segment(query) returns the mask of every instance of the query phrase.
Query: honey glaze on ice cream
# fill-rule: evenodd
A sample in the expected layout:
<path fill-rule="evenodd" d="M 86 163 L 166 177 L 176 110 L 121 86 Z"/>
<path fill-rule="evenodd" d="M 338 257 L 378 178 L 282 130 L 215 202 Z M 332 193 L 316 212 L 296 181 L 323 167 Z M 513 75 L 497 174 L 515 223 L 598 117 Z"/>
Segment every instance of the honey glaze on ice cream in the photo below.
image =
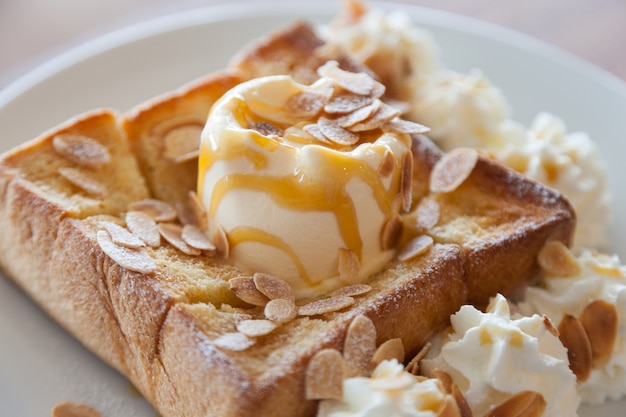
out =
<path fill-rule="evenodd" d="M 348 73 L 332 61 L 318 69 L 320 79 L 310 86 L 301 85 L 288 76 L 269 76 L 245 82 L 224 95 L 213 107 L 202 134 L 199 165 L 198 195 L 206 208 L 210 235 L 224 231 L 229 244 L 229 262 L 251 272 L 264 272 L 277 276 L 290 284 L 298 298 L 313 296 L 340 286 L 362 282 L 381 269 L 393 258 L 401 228 L 398 214 L 411 208 L 412 153 L 410 133 L 426 133 L 426 127 L 399 119 L 400 112 L 380 100 L 385 87 L 364 73 Z"/>

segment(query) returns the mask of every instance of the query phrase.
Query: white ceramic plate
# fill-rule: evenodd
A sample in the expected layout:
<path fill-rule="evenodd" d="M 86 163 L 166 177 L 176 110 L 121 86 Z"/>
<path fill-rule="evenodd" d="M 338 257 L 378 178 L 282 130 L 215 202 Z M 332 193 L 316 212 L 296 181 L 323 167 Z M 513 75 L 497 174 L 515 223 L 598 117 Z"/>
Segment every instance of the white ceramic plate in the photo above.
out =
<path fill-rule="evenodd" d="M 144 100 L 177 87 L 208 72 L 224 67 L 232 53 L 249 41 L 301 16 L 317 22 L 327 22 L 337 11 L 336 1 L 318 1 L 314 3 L 288 2 L 221 6 L 190 11 L 149 22 L 115 33 L 68 52 L 23 77 L 0 93 L 0 151 L 4 151 L 35 136 L 74 115 L 99 106 L 124 110 Z M 615 199 L 614 208 L 617 215 L 612 228 L 612 249 L 626 260 L 626 194 L 618 181 L 626 175 L 623 159 L 626 154 L 626 86 L 618 79 L 584 62 L 520 34 L 470 19 L 421 8 L 385 3 L 384 8 L 404 8 L 419 24 L 434 34 L 447 67 L 461 71 L 480 67 L 492 82 L 503 89 L 513 108 L 515 119 L 528 124 L 537 112 L 546 110 L 563 117 L 571 130 L 583 130 L 596 140 L 609 165 Z M 125 379 L 90 353 L 52 321 L 13 284 L 0 276 L 0 404 L 2 416 L 46 416 L 53 405 L 65 399 L 93 405 L 107 417 L 120 416 L 155 417 L 155 412 L 143 399 L 133 393 Z M 581 410 L 581 416 L 614 417 L 622 414 L 626 404 L 624 400 Z"/>

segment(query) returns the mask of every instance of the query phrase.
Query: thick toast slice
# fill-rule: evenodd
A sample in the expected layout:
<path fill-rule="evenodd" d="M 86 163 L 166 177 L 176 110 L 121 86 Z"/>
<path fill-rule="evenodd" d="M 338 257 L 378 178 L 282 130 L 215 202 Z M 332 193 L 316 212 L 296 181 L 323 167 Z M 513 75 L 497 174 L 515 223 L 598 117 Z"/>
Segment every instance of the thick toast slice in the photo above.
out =
<path fill-rule="evenodd" d="M 395 261 L 369 281 L 372 291 L 355 298 L 355 304 L 346 309 L 310 317 L 299 317 L 240 351 L 225 349 L 215 341 L 234 331 L 241 320 L 264 317 L 262 310 L 243 303 L 229 289 L 228 280 L 244 273 L 217 257 L 187 255 L 167 243 L 140 249 L 157 264 L 150 273 L 134 272 L 132 262 L 124 267 L 104 252 L 96 237 L 104 221 L 122 225 L 130 202 L 151 198 L 184 205 L 197 180 L 192 158 L 175 161 L 177 154 L 165 144 L 168 129 L 162 126 L 198 125 L 215 100 L 230 86 L 255 74 L 253 65 L 245 71 L 216 74 L 138 107 L 121 118 L 107 110 L 86 114 L 5 155 L 0 160 L 1 207 L 0 223 L 6 232 L 0 243 L 0 263 L 5 271 L 51 315 L 96 354 L 123 373 L 164 416 L 306 416 L 315 414 L 316 402 L 305 398 L 305 371 L 311 357 L 324 347 L 342 348 L 348 326 L 357 315 L 369 316 L 377 330 L 378 344 L 399 336 L 408 355 L 413 354 L 435 333 L 447 324 L 449 316 L 466 302 L 482 303 L 497 292 L 508 294 L 532 280 L 537 269 L 536 254 L 546 240 L 557 239 L 569 244 L 575 220 L 570 204 L 556 192 L 529 181 L 481 156 L 470 177 L 453 192 L 433 194 L 428 189 L 428 177 L 442 154 L 425 136 L 413 137 L 414 177 L 414 204 L 427 197 L 437 200 L 441 214 L 436 225 L 425 232 L 437 242 L 426 254 L 408 262 Z M 107 148 L 111 159 L 95 168 L 76 164 L 60 154 L 52 143 L 66 132 L 90 138 Z M 93 182 L 85 183 L 60 174 L 59 168 L 77 168 Z"/>

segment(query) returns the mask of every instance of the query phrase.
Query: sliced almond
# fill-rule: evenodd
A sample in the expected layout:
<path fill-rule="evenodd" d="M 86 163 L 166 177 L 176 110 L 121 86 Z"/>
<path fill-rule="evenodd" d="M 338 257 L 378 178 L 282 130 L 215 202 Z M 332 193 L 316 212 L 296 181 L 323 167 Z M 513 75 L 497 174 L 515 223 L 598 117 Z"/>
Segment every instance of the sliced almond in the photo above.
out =
<path fill-rule="evenodd" d="M 425 253 L 433 246 L 434 242 L 433 238 L 427 235 L 420 235 L 410 240 L 402 249 L 398 255 L 398 259 L 404 262 L 415 258 Z"/>
<path fill-rule="evenodd" d="M 303 126 L 303 131 L 310 136 L 320 142 L 325 143 L 331 143 L 322 132 L 322 130 L 319 124 L 314 123 Z"/>
<path fill-rule="evenodd" d="M 388 250 L 394 248 L 399 242 L 403 232 L 404 226 L 402 219 L 399 215 L 393 214 L 387 221 L 383 227 L 381 238 L 381 245 L 383 250 Z"/>
<path fill-rule="evenodd" d="M 180 163 L 186 160 L 193 159 L 193 155 L 197 156 L 199 152 L 200 140 L 201 134 L 203 127 L 202 123 L 196 122 L 184 124 L 172 128 L 163 135 L 163 156 L 167 159 Z"/>
<path fill-rule="evenodd" d="M 602 368 L 608 363 L 612 356 L 618 333 L 618 313 L 614 305 L 603 300 L 596 300 L 587 305 L 581 314 L 579 319 L 587 334 L 591 345 L 592 357 L 592 368 L 597 369 Z"/>
<path fill-rule="evenodd" d="M 472 417 L 472 415 L 467 416 L 463 416 L 460 411 L 457 403 L 454 398 L 450 396 L 446 396 L 440 408 L 436 417 Z"/>
<path fill-rule="evenodd" d="M 558 330 L 554 325 L 547 315 L 543 315 L 542 319 L 545 327 L 552 335 L 558 338 L 559 334 Z"/>
<path fill-rule="evenodd" d="M 354 285 L 346 286 L 338 289 L 328 294 L 329 297 L 342 296 L 352 297 L 362 295 L 367 293 L 371 291 L 372 287 L 366 284 L 356 284 Z"/>
<path fill-rule="evenodd" d="M 316 93 L 306 92 L 302 92 L 291 96 L 287 101 L 285 110 L 299 120 L 314 118 L 317 114 L 319 114 L 324 106 L 325 98 Z"/>
<path fill-rule="evenodd" d="M 110 236 L 112 241 L 116 244 L 124 247 L 136 249 L 145 246 L 145 243 L 139 238 L 125 228 L 115 223 L 107 221 L 102 221 L 98 225 L 108 232 Z"/>
<path fill-rule="evenodd" d="M 419 229 L 427 230 L 431 229 L 437 225 L 439 221 L 440 217 L 440 205 L 435 199 L 426 197 L 421 199 L 415 211 L 416 225 Z"/>
<path fill-rule="evenodd" d="M 369 376 L 372 370 L 372 359 L 376 351 L 376 344 L 377 332 L 374 324 L 371 319 L 363 315 L 359 315 L 354 318 L 350 324 L 347 331 L 344 343 L 343 352 L 343 356 L 350 368 L 352 376 Z"/>
<path fill-rule="evenodd" d="M 227 333 L 219 337 L 213 341 L 214 345 L 219 348 L 224 350 L 233 351 L 243 351 L 254 345 L 256 340 L 249 337 L 242 333 L 236 332 L 232 333 Z"/>
<path fill-rule="evenodd" d="M 278 299 L 282 299 L 289 300 L 293 302 L 295 301 L 295 296 L 291 287 L 286 281 L 267 273 L 254 273 L 253 279 L 257 289 L 271 300 Z"/>
<path fill-rule="evenodd" d="M 317 352 L 311 359 L 307 367 L 305 374 L 305 396 L 307 400 L 332 399 L 341 399 L 343 395 L 344 366 L 345 362 L 340 352 L 335 349 L 324 349 Z"/>
<path fill-rule="evenodd" d="M 384 103 L 381 103 L 373 114 L 367 119 L 362 122 L 352 125 L 347 129 L 353 132 L 362 132 L 381 128 L 397 117 L 401 114 L 400 110 L 394 108 Z"/>
<path fill-rule="evenodd" d="M 334 119 L 337 124 L 343 128 L 347 129 L 359 123 L 361 123 L 368 119 L 377 111 L 381 104 L 380 100 L 377 100 L 363 107 L 349 113 L 343 115 Z"/>
<path fill-rule="evenodd" d="M 318 119 L 317 124 L 325 137 L 332 142 L 344 146 L 348 146 L 355 145 L 360 139 L 359 135 L 345 129 L 332 119 L 323 116 Z"/>
<path fill-rule="evenodd" d="M 435 193 L 445 193 L 454 191 L 457 188 L 469 177 L 477 163 L 479 158 L 478 153 L 475 149 L 469 148 L 457 148 L 443 155 L 441 159 L 434 165 L 430 178 L 430 190 Z"/>
<path fill-rule="evenodd" d="M 359 282 L 360 261 L 357 255 L 354 251 L 347 249 L 343 248 L 339 248 L 338 253 L 338 267 L 339 277 L 342 282 L 349 284 L 355 284 Z"/>
<path fill-rule="evenodd" d="M 451 394 L 453 388 L 454 382 L 451 376 L 446 372 L 440 369 L 435 369 L 430 372 L 430 377 L 436 378 L 441 382 L 444 389 L 446 393 Z"/>
<path fill-rule="evenodd" d="M 249 337 L 260 337 L 268 334 L 275 330 L 278 326 L 274 321 L 260 319 L 256 320 L 250 319 L 252 320 L 245 320 L 237 324 L 237 331 Z"/>
<path fill-rule="evenodd" d="M 393 153 L 386 149 L 382 159 L 377 171 L 380 176 L 384 178 L 388 177 L 393 171 L 395 167 L 396 163 L 396 159 Z"/>
<path fill-rule="evenodd" d="M 413 188 L 413 166 L 414 162 L 412 152 L 406 152 L 403 156 L 402 162 L 402 166 L 400 184 L 400 193 L 402 200 L 402 209 L 406 214 L 411 210 L 413 199 L 412 186 Z"/>
<path fill-rule="evenodd" d="M 210 256 L 216 254 L 217 250 L 214 244 L 210 241 L 208 237 L 204 231 L 198 227 L 194 225 L 187 224 L 182 227 L 181 237 L 184 242 L 189 246 L 196 249 L 201 250 L 205 254 Z"/>
<path fill-rule="evenodd" d="M 559 334 L 559 338 L 568 351 L 569 367 L 576 376 L 578 382 L 583 382 L 588 379 L 592 369 L 592 350 L 590 341 L 584 328 L 579 319 L 571 315 L 565 315 L 558 327 Z"/>
<path fill-rule="evenodd" d="M 264 309 L 264 313 L 266 317 L 270 320 L 279 324 L 283 324 L 288 322 L 296 318 L 298 314 L 298 309 L 296 305 L 293 301 L 285 299 L 274 299 L 267 302 Z"/>
<path fill-rule="evenodd" d="M 402 134 L 424 134 L 430 132 L 431 129 L 423 125 L 407 120 L 399 118 L 396 118 L 383 124 L 382 127 L 383 131 L 388 132 Z M 403 112 L 399 108 L 398 111 Z"/>
<path fill-rule="evenodd" d="M 344 89 L 358 95 L 369 96 L 375 98 L 381 97 L 384 93 L 385 87 L 366 73 L 354 73 L 341 69 L 336 61 L 328 61 L 322 66 L 318 68 L 317 72 L 322 77 L 327 77 L 333 80 L 338 85 Z"/>
<path fill-rule="evenodd" d="M 352 113 L 373 103 L 374 99 L 365 95 L 359 95 L 349 92 L 340 92 L 331 97 L 330 99 L 323 107 L 325 112 L 329 114 L 341 114 L 343 115 Z"/>
<path fill-rule="evenodd" d="M 249 128 L 256 131 L 265 136 L 281 136 L 285 133 L 282 130 L 268 122 L 262 122 L 258 123 L 254 123 L 249 126 Z"/>
<path fill-rule="evenodd" d="M 177 216 L 177 211 L 173 206 L 166 202 L 155 199 L 145 199 L 130 203 L 128 207 L 128 211 L 140 211 L 150 216 L 157 222 L 166 222 L 175 220 Z"/>
<path fill-rule="evenodd" d="M 405 354 L 404 349 L 404 344 L 400 338 L 393 338 L 395 339 L 390 339 L 381 344 L 376 350 L 372 357 L 372 361 L 375 366 L 386 360 L 392 360 L 394 359 L 398 361 L 398 363 L 403 363 Z"/>
<path fill-rule="evenodd" d="M 485 417 L 498 417 L 502 416 L 511 417 L 541 417 L 547 405 L 547 403 L 542 394 L 534 391 L 523 391 L 510 398 L 506 401 L 491 410 Z"/>
<path fill-rule="evenodd" d="M 194 217 L 194 222 L 191 224 L 195 224 L 198 227 L 203 230 L 207 230 L 207 213 L 206 209 L 201 201 L 195 191 L 190 191 L 188 194 L 188 203 L 190 207 Z"/>
<path fill-rule="evenodd" d="M 419 365 L 421 361 L 426 355 L 432 344 L 427 343 L 408 363 L 405 368 L 406 371 L 414 375 L 418 375 L 419 371 Z"/>
<path fill-rule="evenodd" d="M 85 404 L 74 403 L 66 401 L 58 404 L 53 407 L 51 413 L 51 417 L 101 417 L 101 414 L 91 407 Z"/>
<path fill-rule="evenodd" d="M 103 198 L 107 196 L 107 190 L 104 184 L 94 179 L 82 170 L 78 168 L 64 167 L 58 168 L 58 173 L 64 178 L 75 186 L 86 192 L 88 194 L 96 197 Z"/>
<path fill-rule="evenodd" d="M 545 273 L 552 277 L 572 277 L 580 275 L 580 265 L 578 261 L 572 253 L 561 241 L 552 240 L 549 241 L 543 246 L 538 255 L 538 260 L 539 264 Z"/>
<path fill-rule="evenodd" d="M 154 247 L 159 247 L 161 242 L 161 237 L 156 223 L 153 218 L 142 212 L 134 211 L 130 211 L 126 213 L 125 219 L 126 225 L 131 232 L 149 246 Z"/>
<path fill-rule="evenodd" d="M 473 413 L 471 408 L 465 397 L 456 383 L 452 383 L 450 388 L 450 392 L 455 401 L 458 408 L 460 417 L 473 417 Z"/>
<path fill-rule="evenodd" d="M 211 240 L 215 246 L 218 254 L 222 259 L 228 259 L 230 252 L 230 244 L 226 232 L 222 226 L 218 225 L 215 230 L 211 236 Z"/>
<path fill-rule="evenodd" d="M 107 255 L 115 262 L 122 267 L 129 270 L 146 274 L 147 274 L 157 271 L 157 266 L 153 259 L 144 251 L 141 249 L 132 249 L 117 245 L 112 240 L 108 232 L 99 229 L 96 234 L 97 240 L 100 247 L 106 255 Z"/>
<path fill-rule="evenodd" d="M 373 378 L 368 381 L 368 385 L 374 390 L 394 391 L 398 390 L 402 390 L 412 385 L 415 381 L 415 377 L 407 373 L 402 373 L 395 375 L 388 375 L 382 378 Z"/>
<path fill-rule="evenodd" d="M 256 306 L 264 306 L 268 303 L 269 299 L 257 289 L 252 277 L 237 277 L 229 280 L 229 288 L 238 298 L 247 303 Z"/>
<path fill-rule="evenodd" d="M 180 225 L 171 223 L 158 223 L 158 229 L 161 236 L 169 243 L 177 249 L 186 254 L 194 256 L 197 256 L 201 254 L 201 250 L 193 247 L 189 246 L 182 237 L 182 231 L 183 229 Z"/>
<path fill-rule="evenodd" d="M 298 315 L 305 316 L 313 316 L 338 311 L 353 305 L 355 301 L 352 297 L 338 296 L 319 300 L 303 305 L 298 308 Z"/>
<path fill-rule="evenodd" d="M 97 168 L 109 163 L 111 159 L 110 154 L 106 146 L 92 138 L 79 134 L 65 133 L 54 136 L 52 140 L 52 146 L 56 153 L 77 165 L 93 168 Z"/>

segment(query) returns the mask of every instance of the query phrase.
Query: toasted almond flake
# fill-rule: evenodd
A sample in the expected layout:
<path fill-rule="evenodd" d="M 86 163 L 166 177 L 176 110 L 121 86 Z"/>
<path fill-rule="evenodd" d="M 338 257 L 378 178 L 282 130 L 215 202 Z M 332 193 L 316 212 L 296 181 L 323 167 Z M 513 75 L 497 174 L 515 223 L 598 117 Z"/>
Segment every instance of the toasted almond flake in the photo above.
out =
<path fill-rule="evenodd" d="M 249 128 L 256 131 L 265 136 L 283 136 L 283 131 L 275 126 L 268 122 L 261 122 L 259 123 L 254 123 L 249 126 Z"/>
<path fill-rule="evenodd" d="M 413 199 L 412 186 L 413 188 L 413 166 L 414 162 L 412 152 L 406 152 L 403 156 L 402 162 L 402 166 L 400 184 L 400 192 L 402 205 L 402 209 L 406 214 L 411 210 Z"/>
<path fill-rule="evenodd" d="M 349 284 L 355 284 L 359 282 L 360 261 L 357 255 L 354 251 L 347 249 L 343 248 L 339 248 L 338 253 L 338 267 L 339 277 L 342 282 Z"/>
<path fill-rule="evenodd" d="M 176 157 L 172 160 L 175 164 L 182 164 L 186 162 L 198 160 L 200 153 L 199 149 L 194 151 L 193 151 L 180 155 Z"/>
<path fill-rule="evenodd" d="M 502 416 L 511 417 L 541 417 L 547 405 L 546 401 L 542 394 L 534 391 L 523 391 L 510 398 L 491 410 L 485 417 L 498 417 Z"/>
<path fill-rule="evenodd" d="M 70 161 L 78 165 L 91 168 L 97 168 L 109 163 L 111 158 L 107 147 L 94 139 L 80 134 L 65 133 L 54 136 L 52 140 L 52 145 L 55 152 Z"/>
<path fill-rule="evenodd" d="M 74 185 L 93 196 L 102 198 L 107 195 L 107 190 L 104 184 L 96 180 L 79 168 L 65 167 L 58 168 L 58 172 L 61 176 Z"/>
<path fill-rule="evenodd" d="M 252 276 L 257 289 L 271 300 L 276 299 L 284 299 L 292 301 L 295 301 L 295 296 L 291 287 L 287 282 L 273 275 L 265 273 L 256 273 Z"/>
<path fill-rule="evenodd" d="M 207 213 L 206 209 L 204 205 L 200 200 L 198 196 L 195 191 L 190 191 L 188 194 L 188 204 L 192 211 L 195 220 L 193 224 L 194 224 L 204 231 L 207 227 Z"/>
<path fill-rule="evenodd" d="M 552 335 L 558 338 L 559 334 L 557 329 L 547 315 L 543 315 L 542 319 L 545 327 Z"/>
<path fill-rule="evenodd" d="M 147 274 L 157 271 L 157 266 L 153 259 L 142 249 L 132 249 L 117 245 L 112 240 L 107 231 L 99 230 L 96 235 L 98 243 L 103 252 L 111 258 L 115 262 L 122 267 L 129 270 L 146 274 Z"/>
<path fill-rule="evenodd" d="M 416 376 L 419 372 L 419 365 L 422 359 L 425 357 L 431 346 L 428 342 L 409 362 L 405 367 L 406 371 Z"/>
<path fill-rule="evenodd" d="M 429 376 L 433 378 L 437 378 L 441 382 L 445 392 L 449 394 L 452 392 L 453 380 L 451 376 L 446 372 L 440 369 L 435 369 L 431 371 Z"/>
<path fill-rule="evenodd" d="M 577 378 L 577 382 L 582 382 L 588 379 L 592 369 L 592 348 L 587 334 L 580 320 L 571 315 L 567 314 L 563 318 L 558 327 L 559 334 L 559 338 L 568 351 L 568 356 L 570 368 Z"/>
<path fill-rule="evenodd" d="M 368 381 L 368 385 L 374 390 L 383 390 L 387 391 L 400 390 L 405 388 L 411 385 L 415 382 L 415 378 L 407 373 L 403 373 L 391 376 L 387 376 L 383 378 L 373 378 Z"/>
<path fill-rule="evenodd" d="M 55 405 L 52 409 L 51 414 L 52 417 L 101 417 L 101 414 L 91 407 L 85 404 L 74 403 L 66 401 Z"/>
<path fill-rule="evenodd" d="M 426 197 L 421 199 L 415 211 L 416 225 L 419 229 L 427 230 L 431 229 L 437 225 L 439 221 L 440 217 L 440 206 L 438 202 L 432 198 Z"/>
<path fill-rule="evenodd" d="M 362 72 L 358 73 L 349 72 L 339 68 L 337 61 L 329 61 L 317 69 L 318 74 L 322 77 L 327 77 L 333 80 L 338 85 L 344 89 L 356 94 L 368 96 L 376 98 L 381 97 L 385 91 L 385 87 L 380 83 L 367 74 Z"/>
<path fill-rule="evenodd" d="M 343 386 L 345 362 L 340 352 L 335 349 L 324 349 L 317 352 L 311 359 L 307 367 L 305 374 L 305 396 L 307 400 L 330 399 L 341 399 L 343 395 Z"/>
<path fill-rule="evenodd" d="M 349 366 L 352 376 L 369 376 L 372 370 L 372 359 L 376 351 L 376 343 L 377 333 L 376 328 L 372 320 L 362 314 L 353 319 L 348 328 L 344 342 L 343 353 L 344 358 Z"/>
<path fill-rule="evenodd" d="M 402 235 L 403 230 L 404 226 L 402 219 L 399 215 L 393 214 L 388 220 L 383 227 L 381 238 L 381 244 L 383 250 L 388 250 L 395 247 L 398 243 Z"/>
<path fill-rule="evenodd" d="M 394 154 L 390 150 L 386 149 L 377 171 L 380 176 L 384 178 L 388 177 L 393 171 L 395 167 L 396 163 L 396 159 Z"/>
<path fill-rule="evenodd" d="M 170 203 L 155 199 L 145 199 L 130 203 L 128 206 L 128 211 L 140 211 L 150 216 L 157 222 L 164 222 L 176 220 L 177 214 L 176 210 Z"/>
<path fill-rule="evenodd" d="M 268 334 L 275 330 L 278 326 L 275 322 L 268 320 L 260 319 L 256 320 L 252 319 L 250 320 L 245 320 L 237 324 L 237 331 L 249 337 L 260 337 Z"/>
<path fill-rule="evenodd" d="M 580 265 L 578 261 L 572 253 L 562 242 L 555 240 L 547 241 L 538 254 L 538 263 L 546 274 L 552 277 L 560 277 L 565 278 L 578 276 L 580 273 Z"/>
<path fill-rule="evenodd" d="M 212 255 L 216 254 L 217 250 L 215 246 L 209 239 L 205 232 L 198 227 L 190 224 L 182 226 L 181 239 L 189 246 L 196 249 L 203 251 L 207 255 Z"/>
<path fill-rule="evenodd" d="M 313 138 L 323 143 L 331 143 L 322 132 L 321 127 L 317 124 L 313 123 L 311 124 L 305 125 L 302 130 L 307 134 Z"/>
<path fill-rule="evenodd" d="M 196 225 L 196 221 L 195 216 L 190 207 L 180 202 L 176 202 L 175 207 L 176 211 L 179 222 L 183 225 Z"/>
<path fill-rule="evenodd" d="M 478 153 L 475 149 L 469 148 L 457 148 L 443 155 L 441 159 L 434 165 L 430 178 L 430 191 L 436 193 L 441 193 L 452 192 L 462 184 L 471 174 L 478 161 Z"/>
<path fill-rule="evenodd" d="M 356 144 L 360 139 L 358 135 L 343 128 L 332 119 L 327 118 L 323 116 L 319 118 L 318 123 L 317 123 L 323 135 L 330 141 L 340 145 L 349 146 Z"/>
<path fill-rule="evenodd" d="M 161 238 L 157 224 L 154 219 L 143 212 L 135 211 L 130 211 L 126 213 L 125 219 L 126 225 L 131 232 L 149 246 L 154 247 L 159 247 L 161 243 Z"/>
<path fill-rule="evenodd" d="M 618 332 L 618 313 L 614 305 L 603 300 L 595 300 L 587 305 L 581 314 L 579 319 L 588 336 L 591 345 L 592 355 L 592 368 L 597 369 L 603 368 L 608 363 L 612 356 Z"/>
<path fill-rule="evenodd" d="M 254 281 L 252 277 L 237 277 L 229 280 L 229 288 L 238 298 L 247 303 L 256 306 L 264 306 L 268 303 L 269 299 L 256 288 Z"/>
<path fill-rule="evenodd" d="M 437 417 L 472 417 L 472 413 L 466 416 L 462 415 L 457 403 L 452 396 L 446 396 L 444 400 L 443 406 L 440 407 Z"/>
<path fill-rule="evenodd" d="M 302 92 L 292 96 L 287 100 L 286 107 L 286 111 L 291 114 L 296 118 L 300 120 L 313 118 L 321 111 L 324 106 L 325 98 L 316 93 L 306 92 Z"/>
<path fill-rule="evenodd" d="M 394 119 L 400 115 L 400 111 L 382 102 L 376 110 L 371 116 L 371 117 L 364 121 L 353 125 L 347 129 L 353 132 L 358 132 L 367 131 L 379 128 L 381 128 L 389 122 Z"/>
<path fill-rule="evenodd" d="M 470 406 L 465 397 L 456 383 L 452 383 L 450 388 L 451 394 L 454 399 L 459 411 L 458 414 L 461 417 L 473 417 L 473 413 Z M 517 417 L 522 417 L 521 415 Z"/>
<path fill-rule="evenodd" d="M 298 308 L 298 314 L 304 316 L 313 316 L 338 311 L 351 306 L 355 301 L 353 297 L 340 296 L 317 300 L 304 305 Z"/>
<path fill-rule="evenodd" d="M 227 333 L 221 336 L 214 340 L 214 345 L 219 348 L 224 350 L 235 351 L 242 351 L 247 349 L 255 344 L 255 340 L 249 337 L 242 333 L 236 332 L 231 333 Z"/>
<path fill-rule="evenodd" d="M 196 256 L 201 254 L 201 250 L 195 248 L 188 245 L 182 237 L 182 228 L 180 225 L 171 223 L 158 223 L 158 229 L 161 236 L 169 243 L 177 249 L 186 254 Z"/>
<path fill-rule="evenodd" d="M 163 156 L 167 159 L 180 163 L 189 159 L 189 155 L 195 155 L 197 157 L 199 151 L 200 139 L 203 127 L 202 123 L 194 122 L 193 123 L 185 124 L 174 127 L 165 133 L 163 137 Z"/>
<path fill-rule="evenodd" d="M 354 285 L 346 286 L 338 289 L 328 294 L 329 297 L 342 296 L 352 297 L 362 295 L 367 293 L 371 291 L 372 287 L 366 284 L 356 284 Z"/>
<path fill-rule="evenodd" d="M 334 95 L 324 106 L 324 112 L 331 114 L 349 114 L 370 105 L 375 102 L 373 98 L 363 95 L 358 95 L 348 92 L 340 92 Z"/>
<path fill-rule="evenodd" d="M 98 225 L 108 232 L 113 242 L 114 243 L 120 246 L 135 249 L 145 246 L 145 243 L 138 237 L 129 231 L 125 228 L 115 223 L 108 221 L 102 221 Z"/>
<path fill-rule="evenodd" d="M 218 225 L 215 230 L 211 236 L 211 240 L 215 246 L 218 254 L 222 259 L 228 259 L 230 250 L 230 244 L 226 232 L 222 226 Z"/>
<path fill-rule="evenodd" d="M 421 235 L 414 238 L 407 243 L 403 248 L 398 255 L 398 259 L 404 262 L 415 258 L 425 253 L 432 247 L 434 242 L 432 237 L 425 235 Z"/>
<path fill-rule="evenodd" d="M 296 318 L 298 313 L 298 309 L 296 305 L 293 301 L 285 299 L 272 299 L 274 300 L 269 300 L 264 309 L 264 313 L 266 317 L 270 320 L 279 324 L 283 324 L 288 322 Z"/>
<path fill-rule="evenodd" d="M 399 118 L 395 118 L 385 123 L 381 127 L 383 131 L 392 133 L 403 134 L 424 134 L 430 132 L 430 128 L 420 124 L 407 120 Z"/>
<path fill-rule="evenodd" d="M 337 124 L 341 127 L 347 129 L 359 123 L 363 122 L 369 118 L 377 111 L 381 104 L 381 103 L 378 99 L 371 104 L 341 116 L 334 119 Z"/>
<path fill-rule="evenodd" d="M 375 367 L 383 361 L 396 359 L 399 363 L 403 363 L 405 355 L 403 341 L 399 338 L 394 338 L 386 341 L 379 346 L 373 355 L 372 360 Z"/>

